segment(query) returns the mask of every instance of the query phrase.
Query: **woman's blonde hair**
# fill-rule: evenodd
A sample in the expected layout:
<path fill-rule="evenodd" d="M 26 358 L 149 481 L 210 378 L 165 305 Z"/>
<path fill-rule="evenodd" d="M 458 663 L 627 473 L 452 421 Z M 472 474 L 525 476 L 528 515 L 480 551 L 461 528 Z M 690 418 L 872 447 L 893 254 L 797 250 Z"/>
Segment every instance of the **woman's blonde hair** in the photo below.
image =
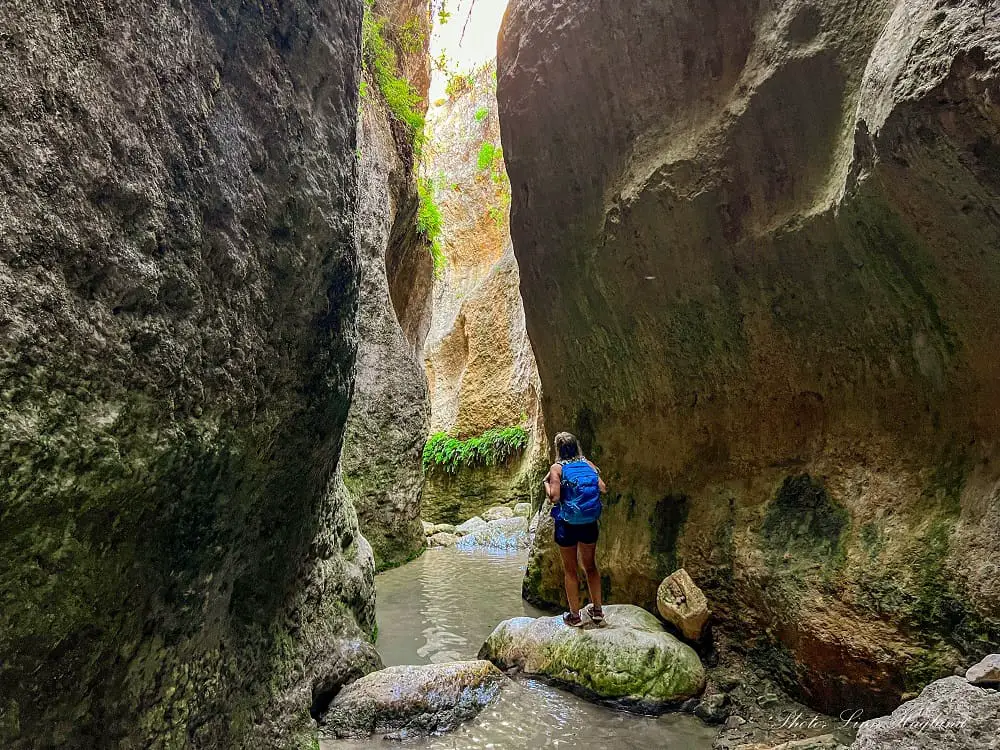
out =
<path fill-rule="evenodd" d="M 559 432 L 554 439 L 554 446 L 559 460 L 570 460 L 581 457 L 581 453 L 579 443 L 576 437 L 570 433 L 566 432 Z"/>

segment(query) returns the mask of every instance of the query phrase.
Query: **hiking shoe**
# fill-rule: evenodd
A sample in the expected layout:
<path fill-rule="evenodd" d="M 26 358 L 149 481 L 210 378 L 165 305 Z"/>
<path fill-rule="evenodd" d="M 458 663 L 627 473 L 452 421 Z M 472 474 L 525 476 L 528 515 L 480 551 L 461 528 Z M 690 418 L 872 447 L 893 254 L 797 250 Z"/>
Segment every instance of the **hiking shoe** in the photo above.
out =
<path fill-rule="evenodd" d="M 578 613 L 568 612 L 564 614 L 562 619 L 567 626 L 577 628 L 583 626 L 583 620 Z"/>
<path fill-rule="evenodd" d="M 603 611 L 600 607 L 596 607 L 592 602 L 584 610 L 591 621 L 596 625 L 600 626 L 604 624 L 605 620 Z"/>

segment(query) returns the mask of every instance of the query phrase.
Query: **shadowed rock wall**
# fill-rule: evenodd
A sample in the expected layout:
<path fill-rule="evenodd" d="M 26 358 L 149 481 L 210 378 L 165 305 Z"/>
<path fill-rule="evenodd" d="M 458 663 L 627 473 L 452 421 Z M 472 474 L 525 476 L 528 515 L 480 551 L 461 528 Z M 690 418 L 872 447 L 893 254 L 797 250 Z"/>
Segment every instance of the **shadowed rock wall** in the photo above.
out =
<path fill-rule="evenodd" d="M 357 275 L 355 154 L 361 0 L 294 0 L 276 5 L 229 2 L 144 4 L 115 0 L 97 3 L 7 2 L 0 24 L 0 406 L 0 745 L 15 748 L 290 747 L 308 726 L 312 698 L 379 663 L 368 639 L 374 624 L 371 552 L 334 477 L 351 393 L 356 344 Z"/>
<path fill-rule="evenodd" d="M 996 448 L 1000 424 L 1000 201 L 1000 6 L 977 2 L 621 2 L 513 0 L 499 42 L 500 120 L 513 194 L 512 229 L 529 331 L 538 360 L 548 429 L 576 431 L 612 487 L 598 551 L 611 600 L 652 604 L 658 580 L 682 564 L 706 590 L 723 625 L 741 644 L 813 704 L 833 713 L 852 707 L 886 711 L 903 695 L 1000 644 L 1000 588 L 993 548 L 1000 539 L 1000 500 Z M 527 595 L 550 601 L 562 596 L 555 551 L 542 539 L 526 582 Z"/>
<path fill-rule="evenodd" d="M 355 389 L 344 440 L 343 467 L 345 482 L 359 516 L 361 530 L 373 548 L 377 569 L 392 567 L 413 558 L 425 545 L 420 516 L 423 476 L 421 458 L 428 427 L 430 408 L 427 382 L 420 356 L 430 323 L 433 262 L 425 239 L 418 234 L 416 222 L 418 200 L 414 170 L 414 138 L 392 115 L 374 77 L 366 71 L 367 86 L 359 126 L 360 207 L 358 225 L 361 265 L 358 354 Z M 400 72 L 411 77 L 416 92 L 425 98 L 429 84 L 427 49 L 430 23 L 427 0 L 387 0 L 374 4 L 372 14 L 385 20 L 386 42 L 395 46 Z M 418 47 L 405 53 L 392 36 L 409 23 L 420 33 Z"/>

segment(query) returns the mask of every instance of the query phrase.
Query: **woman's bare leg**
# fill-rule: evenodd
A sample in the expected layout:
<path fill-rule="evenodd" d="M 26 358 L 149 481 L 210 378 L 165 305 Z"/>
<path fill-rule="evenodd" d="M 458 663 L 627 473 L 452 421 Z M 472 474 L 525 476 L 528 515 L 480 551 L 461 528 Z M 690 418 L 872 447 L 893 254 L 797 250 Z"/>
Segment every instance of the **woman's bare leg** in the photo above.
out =
<path fill-rule="evenodd" d="M 582 562 L 587 578 L 587 583 L 591 601 L 598 610 L 602 607 L 601 586 L 600 574 L 595 562 L 596 544 L 585 544 L 581 543 L 579 546 L 581 554 Z"/>
<path fill-rule="evenodd" d="M 560 546 L 562 561 L 564 572 L 564 584 L 569 605 L 570 612 L 576 615 L 579 611 L 579 583 L 577 563 L 577 546 L 569 547 L 564 547 Z"/>

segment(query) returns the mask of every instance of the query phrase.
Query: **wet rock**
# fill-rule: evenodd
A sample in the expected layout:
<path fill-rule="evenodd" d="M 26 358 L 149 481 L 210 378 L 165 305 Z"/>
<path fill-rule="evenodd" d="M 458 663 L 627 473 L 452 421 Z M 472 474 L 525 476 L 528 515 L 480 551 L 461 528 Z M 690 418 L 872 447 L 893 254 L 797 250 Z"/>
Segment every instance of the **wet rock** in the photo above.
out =
<path fill-rule="evenodd" d="M 453 546 L 461 539 L 457 535 L 445 532 L 437 532 L 428 537 L 428 543 L 434 547 L 448 547 Z"/>
<path fill-rule="evenodd" d="M 1000 686 L 1000 654 L 993 654 L 986 657 L 979 663 L 969 668 L 964 677 L 971 683 L 979 686 L 988 687 L 993 687 Z"/>
<path fill-rule="evenodd" d="M 489 509 L 482 514 L 482 518 L 488 522 L 493 521 L 510 518 L 514 516 L 514 512 L 511 508 L 504 506 L 496 506 Z"/>
<path fill-rule="evenodd" d="M 510 680 L 489 661 L 470 661 L 420 666 L 395 666 L 371 673 L 344 688 L 335 698 L 322 719 L 321 734 L 340 739 L 357 739 L 374 735 L 389 739 L 403 739 L 416 736 L 438 734 L 452 730 L 475 716 L 499 696 L 500 692 Z"/>
<path fill-rule="evenodd" d="M 705 674 L 697 654 L 689 647 L 667 633 L 655 616 L 633 605 L 606 605 L 606 626 L 601 628 L 569 628 L 560 616 L 536 618 L 520 617 L 503 622 L 490 635 L 480 652 L 480 657 L 489 659 L 502 668 L 516 667 L 526 674 L 543 676 L 580 692 L 587 697 L 611 702 L 623 707 L 654 711 L 663 710 L 700 693 L 705 683 Z"/>
<path fill-rule="evenodd" d="M 529 536 L 527 532 L 528 525 L 527 520 L 521 517 L 511 517 L 490 522 L 466 535 L 462 536 L 459 542 L 459 546 L 464 548 L 479 547 L 510 550 L 527 548 L 530 542 Z"/>
<path fill-rule="evenodd" d="M 663 618 L 676 626 L 687 640 L 696 641 L 700 639 L 702 631 L 710 616 L 707 599 L 702 591 L 693 582 L 686 570 L 681 569 L 664 578 L 657 591 L 657 608 Z"/>
<path fill-rule="evenodd" d="M 425 521 L 421 521 L 421 523 L 425 536 L 429 536 L 435 532 L 435 524 Z"/>
<path fill-rule="evenodd" d="M 456 526 L 456 533 L 461 536 L 463 536 L 485 527 L 487 523 L 483 518 L 476 516 Z"/>
<path fill-rule="evenodd" d="M 702 699 L 694 710 L 694 714 L 707 723 L 716 724 L 721 724 L 729 717 L 729 705 L 730 701 L 729 696 L 723 693 L 718 693 L 706 697 Z"/>
<path fill-rule="evenodd" d="M 436 533 L 443 532 L 447 533 L 452 534 L 456 533 L 456 529 L 455 525 L 449 524 L 435 524 L 431 533 Z"/>
<path fill-rule="evenodd" d="M 528 519 L 531 515 L 531 504 L 522 502 L 523 503 L 516 503 L 513 508 L 514 515 L 523 517 Z"/>
<path fill-rule="evenodd" d="M 1000 736 L 1000 692 L 976 686 L 959 677 L 952 676 L 931 683 L 923 689 L 918 697 L 905 703 L 887 716 L 862 723 L 851 750 L 984 750 L 997 747 Z"/>

